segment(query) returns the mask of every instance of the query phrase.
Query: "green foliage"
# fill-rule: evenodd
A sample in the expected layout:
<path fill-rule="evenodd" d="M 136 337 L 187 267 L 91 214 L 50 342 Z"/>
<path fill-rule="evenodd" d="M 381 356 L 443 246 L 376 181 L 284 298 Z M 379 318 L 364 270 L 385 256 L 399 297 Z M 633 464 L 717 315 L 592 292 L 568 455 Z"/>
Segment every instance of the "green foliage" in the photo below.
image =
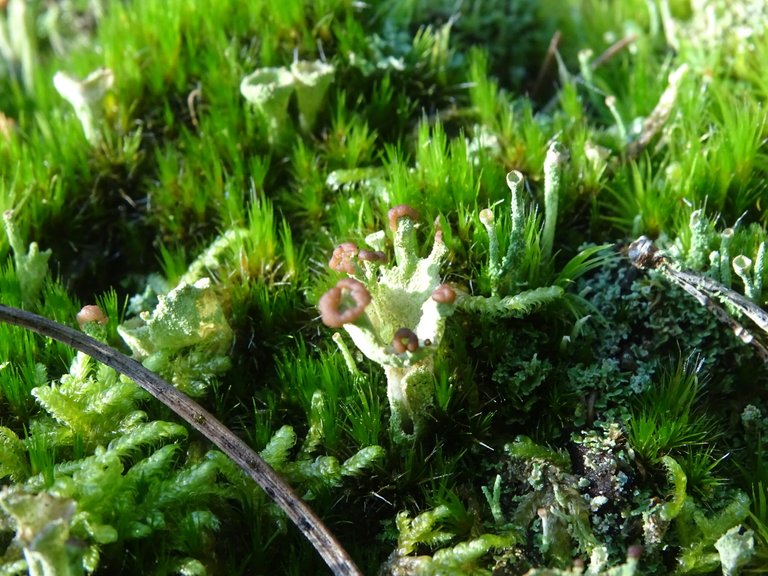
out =
<path fill-rule="evenodd" d="M 451 520 L 451 509 L 447 506 L 440 506 L 434 509 L 424 512 L 412 519 L 404 512 L 399 513 L 396 521 L 399 534 L 397 547 L 383 567 L 383 574 L 443 574 L 452 575 L 469 574 L 478 575 L 491 573 L 479 564 L 480 560 L 494 550 L 506 548 L 515 543 L 515 538 L 511 533 L 501 536 L 486 534 L 451 547 L 445 546 L 456 536 L 442 524 Z M 432 555 L 411 556 L 416 549 L 423 546 L 435 549 Z"/>
<path fill-rule="evenodd" d="M 746 518 L 749 511 L 749 498 L 743 492 L 738 492 L 715 514 L 707 515 L 691 503 L 683 507 L 676 523 L 683 549 L 678 561 L 678 573 L 697 573 L 718 568 L 718 564 L 723 566 L 724 573 L 738 573 L 731 564 L 724 561 L 731 553 L 725 550 L 728 546 L 739 546 L 739 544 L 726 544 L 724 536 L 733 528 L 738 526 Z"/>
<path fill-rule="evenodd" d="M 755 538 L 758 544 L 755 556 L 755 560 L 754 564 L 758 567 L 756 571 L 761 574 L 766 570 L 759 567 L 766 566 L 765 560 L 768 556 L 768 499 L 764 483 L 758 483 L 753 489 L 751 497 L 751 505 L 749 514 L 750 524 L 754 529 Z"/>
<path fill-rule="evenodd" d="M 215 457 L 182 458 L 179 444 L 188 434 L 181 425 L 157 420 L 149 422 L 145 413 L 136 409 L 136 402 L 145 395 L 131 382 L 119 380 L 111 369 L 97 366 L 86 356 L 78 353 L 69 372 L 56 387 L 42 386 L 32 391 L 45 413 L 32 420 L 29 438 L 21 440 L 9 429 L 3 428 L 4 445 L 10 449 L 3 452 L 3 474 L 16 480 L 5 500 L 55 498 L 71 504 L 73 511 L 66 521 L 67 537 L 80 539 L 85 545 L 75 550 L 63 541 L 56 545 L 61 553 L 67 552 L 69 569 L 94 571 L 103 556 L 117 553 L 116 542 L 148 537 L 158 532 L 172 534 L 177 522 L 186 523 L 191 516 L 229 496 L 227 488 L 216 480 L 219 468 Z M 174 554 L 206 554 L 203 550 L 186 549 L 178 539 L 167 543 Z M 35 521 L 33 507 L 16 515 L 16 528 Z M 29 563 L 25 532 L 18 530 L 19 542 Z M 34 533 L 42 534 L 45 529 L 40 525 Z M 209 522 L 208 530 L 217 527 Z"/>
<path fill-rule="evenodd" d="M 686 448 L 707 445 L 717 437 L 716 421 L 697 407 L 702 388 L 698 375 L 701 366 L 697 361 L 691 360 L 687 362 L 679 361 L 674 368 L 669 369 L 660 376 L 660 381 L 642 395 L 628 425 L 628 434 L 629 440 L 639 457 L 651 464 L 659 463 L 665 455 L 682 451 Z"/>
<path fill-rule="evenodd" d="M 319 428 L 320 424 L 315 422 L 309 432 L 300 452 L 298 459 L 290 461 L 290 453 L 296 443 L 297 437 L 290 426 L 283 426 L 275 433 L 260 455 L 277 471 L 286 476 L 293 485 L 305 487 L 308 491 L 302 496 L 306 499 L 314 499 L 314 492 L 341 486 L 344 477 L 354 477 L 363 474 L 367 469 L 372 468 L 384 457 L 385 451 L 379 446 L 367 446 L 351 456 L 341 464 L 334 456 L 319 456 L 314 459 L 309 458 L 323 439 L 324 431 Z"/>
<path fill-rule="evenodd" d="M 768 558 L 765 423 L 766 366 L 745 340 L 766 341 L 736 306 L 723 309 L 753 333 L 739 336 L 662 275 L 638 273 L 607 244 L 648 233 L 676 266 L 707 275 L 762 307 L 766 305 L 766 115 L 768 44 L 764 1 L 439 0 L 189 2 L 175 0 L 10 2 L 0 10 L 0 203 L 7 233 L 0 238 L 0 300 L 72 326 L 81 303 L 99 304 L 109 321 L 83 329 L 114 346 L 125 348 L 186 391 L 197 395 L 225 424 L 249 440 L 305 495 L 368 574 L 383 569 L 401 573 L 617 574 L 712 571 L 760 571 Z M 50 539 L 47 556 L 15 533 L 12 517 L 4 517 L 3 570 L 111 573 L 320 573 L 320 563 L 269 503 L 235 468 L 130 383 L 56 342 L 4 325 L 0 327 L 0 470 L 15 521 Z M 422 214 L 408 243 L 409 254 L 426 254 L 439 227 L 444 247 L 430 285 L 446 285 L 457 294 L 455 314 L 439 316 L 440 339 L 418 379 L 413 408 L 400 398 L 401 421 L 419 420 L 419 438 L 394 435 L 385 374 L 318 326 L 314 304 L 335 282 L 324 269 L 334 245 L 364 238 L 387 227 L 387 209 L 406 202 Z M 66 100 L 56 88 L 103 68 L 96 77 L 115 81 L 95 99 Z M 257 84 L 254 72 L 291 84 L 280 102 L 248 103 L 241 87 L 280 96 L 278 84 Z M 411 319 L 401 304 L 431 299 L 426 291 L 376 305 Z M 399 325 L 383 328 L 376 348 L 388 351 Z M 56 513 L 29 524 L 41 501 Z M 373 287 L 388 278 L 373 269 L 364 280 Z M 699 371 L 670 359 L 701 358 Z M 740 490 L 753 495 L 748 518 Z M 565 148 L 571 160 L 563 164 L 552 154 Z"/>

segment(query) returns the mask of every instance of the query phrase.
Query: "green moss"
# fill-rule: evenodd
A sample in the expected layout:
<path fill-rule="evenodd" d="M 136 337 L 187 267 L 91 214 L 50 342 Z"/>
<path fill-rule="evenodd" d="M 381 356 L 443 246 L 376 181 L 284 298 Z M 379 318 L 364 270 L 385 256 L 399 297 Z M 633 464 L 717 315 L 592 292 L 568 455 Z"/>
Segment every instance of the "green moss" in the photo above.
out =
<path fill-rule="evenodd" d="M 0 202 L 7 234 L 0 236 L 0 300 L 72 326 L 81 303 L 98 303 L 109 319 L 97 336 L 143 359 L 204 402 L 225 424 L 267 454 L 339 536 L 365 572 L 418 573 L 576 573 L 582 560 L 594 574 L 761 570 L 768 555 L 765 364 L 749 341 L 766 342 L 765 331 L 738 307 L 714 299 L 748 332 L 740 335 L 660 273 L 640 273 L 622 258 L 621 245 L 641 234 L 650 235 L 674 265 L 711 277 L 763 308 L 765 292 L 767 38 L 764 1 L 528 1 L 307 0 L 220 2 L 166 0 L 12 2 L 0 11 Z M 320 573 L 320 559 L 230 464 L 131 384 L 63 345 L 0 325 L 0 471 L 7 486 L 0 553 L 8 572 L 31 567 L 102 573 Z M 321 327 L 315 304 L 335 282 L 326 267 L 334 246 L 387 229 L 387 210 L 398 204 L 412 205 L 422 216 L 395 248 L 400 273 L 358 269 L 367 285 L 388 315 L 360 349 L 376 349 L 372 363 Z M 399 327 L 421 334 L 421 317 L 436 325 L 413 407 L 387 402 L 383 363 Z M 89 110 L 96 125 L 59 95 L 53 80 L 57 71 L 77 79 L 103 67 L 114 73 L 114 84 Z M 429 254 L 438 227 L 443 239 L 428 275 L 430 288 L 445 284 L 458 296 L 452 314 L 421 314 L 432 290 L 412 288 L 414 254 Z M 256 70 L 286 72 L 292 85 L 279 109 L 249 104 L 241 92 L 242 81 Z M 45 557 L 14 529 L 23 524 L 51 545 Z M 59 512 L 37 523 L 32 512 L 44 505 Z M 698 373 L 686 372 L 679 358 L 700 358 Z M 315 72 L 332 71 L 308 99 Z M 386 421 L 419 427 L 413 437 Z"/>

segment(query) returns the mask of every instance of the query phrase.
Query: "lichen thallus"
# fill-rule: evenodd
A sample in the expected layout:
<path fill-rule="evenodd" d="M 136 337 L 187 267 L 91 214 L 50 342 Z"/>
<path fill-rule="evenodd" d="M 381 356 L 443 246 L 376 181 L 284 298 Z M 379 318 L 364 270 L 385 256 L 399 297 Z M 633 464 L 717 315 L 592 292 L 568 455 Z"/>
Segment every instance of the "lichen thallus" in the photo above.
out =
<path fill-rule="evenodd" d="M 0 321 L 25 328 L 70 346 L 130 378 L 157 399 L 161 401 L 194 428 L 199 431 L 243 469 L 285 513 L 316 549 L 335 575 L 358 575 L 362 574 L 346 551 L 310 507 L 298 497 L 289 485 L 252 449 L 211 414 L 183 393 L 133 359 L 83 333 L 38 315 L 0 304 Z"/>
<path fill-rule="evenodd" d="M 737 311 L 751 320 L 764 332 L 768 334 L 768 314 L 749 299 L 710 278 L 676 268 L 669 259 L 655 248 L 651 239 L 642 235 L 628 246 L 627 254 L 632 263 L 637 267 L 644 270 L 654 269 L 659 271 L 665 278 L 688 293 L 711 312 L 720 321 L 730 326 L 735 335 L 744 342 L 753 346 L 764 362 L 768 363 L 768 348 L 720 305 L 718 301 Z"/>

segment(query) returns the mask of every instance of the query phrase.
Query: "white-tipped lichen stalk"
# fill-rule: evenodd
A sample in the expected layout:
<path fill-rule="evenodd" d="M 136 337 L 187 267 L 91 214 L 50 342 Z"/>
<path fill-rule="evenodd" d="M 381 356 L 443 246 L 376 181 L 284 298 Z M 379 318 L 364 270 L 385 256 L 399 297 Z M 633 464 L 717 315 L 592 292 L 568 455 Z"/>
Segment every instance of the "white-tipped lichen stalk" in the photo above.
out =
<path fill-rule="evenodd" d="M 605 98 L 605 104 L 614 119 L 616 130 L 618 134 L 621 146 L 628 144 L 628 131 L 625 123 L 617 107 L 615 96 L 612 95 Z"/>
<path fill-rule="evenodd" d="M 546 261 L 551 258 L 552 254 L 558 214 L 559 196 L 562 183 L 563 166 L 567 162 L 569 155 L 564 146 L 558 142 L 553 142 L 547 152 L 544 164 L 544 198 L 545 216 L 541 247 L 542 258 Z"/>
<path fill-rule="evenodd" d="M 720 253 L 718 250 L 714 250 L 710 252 L 708 257 L 709 263 L 709 269 L 708 273 L 710 277 L 714 280 L 718 282 L 720 281 Z"/>
<path fill-rule="evenodd" d="M 593 49 L 582 49 L 577 53 L 577 57 L 579 64 L 579 71 L 586 86 L 594 86 L 593 64 L 592 62 L 594 54 Z"/>
<path fill-rule="evenodd" d="M 479 214 L 479 218 L 488 235 L 489 241 L 488 271 L 492 297 L 497 297 L 499 293 L 499 283 L 503 273 L 502 264 L 500 254 L 498 236 L 496 232 L 494 215 L 491 209 L 483 209 Z"/>
<path fill-rule="evenodd" d="M 525 180 L 521 172 L 515 170 L 508 173 L 506 177 L 506 182 L 511 194 L 510 205 L 511 219 L 510 236 L 506 254 L 502 262 L 502 267 L 504 275 L 515 274 L 522 260 L 526 249 L 525 236 L 525 213 L 523 193 L 523 188 Z"/>
<path fill-rule="evenodd" d="M 720 282 L 727 287 L 730 288 L 732 284 L 731 273 L 731 269 L 730 246 L 734 236 L 734 232 L 733 228 L 726 228 L 721 234 L 721 241 L 719 253 L 720 255 L 719 266 L 720 278 Z"/>
<path fill-rule="evenodd" d="M 636 158 L 663 129 L 666 125 L 676 105 L 680 86 L 688 71 L 688 64 L 683 64 L 669 74 L 667 87 L 659 99 L 654 109 L 644 122 L 642 129 L 637 139 L 628 146 L 627 152 L 629 158 Z"/>

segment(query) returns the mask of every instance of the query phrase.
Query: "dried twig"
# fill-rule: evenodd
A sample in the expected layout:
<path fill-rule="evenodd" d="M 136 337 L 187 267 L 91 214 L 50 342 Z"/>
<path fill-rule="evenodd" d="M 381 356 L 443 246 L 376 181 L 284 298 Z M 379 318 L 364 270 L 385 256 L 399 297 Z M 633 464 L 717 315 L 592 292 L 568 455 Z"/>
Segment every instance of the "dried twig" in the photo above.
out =
<path fill-rule="evenodd" d="M 615 42 L 599 55 L 590 65 L 590 69 L 593 71 L 606 63 L 637 40 L 638 34 L 629 34 L 629 35 Z M 547 103 L 542 109 L 543 114 L 551 111 L 560 99 L 561 91 L 558 91 Z M 572 78 L 572 81 L 577 84 L 585 83 L 584 76 L 580 74 Z M 557 49 L 554 53 L 557 54 Z"/>
<path fill-rule="evenodd" d="M 548 46 L 545 57 L 541 65 L 536 79 L 530 92 L 531 98 L 536 98 L 548 73 L 557 52 L 561 37 L 561 33 L 558 29 L 553 35 Z"/>
<path fill-rule="evenodd" d="M 651 240 L 643 235 L 628 247 L 628 256 L 634 265 L 641 269 L 657 269 L 671 282 L 684 290 L 714 314 L 717 319 L 731 327 L 735 335 L 744 342 L 753 346 L 764 362 L 768 363 L 768 349 L 754 335 L 718 304 L 718 300 L 729 305 L 752 320 L 762 330 L 768 334 L 768 313 L 740 294 L 709 278 L 675 268 L 670 264 L 669 260 L 655 249 Z"/>

